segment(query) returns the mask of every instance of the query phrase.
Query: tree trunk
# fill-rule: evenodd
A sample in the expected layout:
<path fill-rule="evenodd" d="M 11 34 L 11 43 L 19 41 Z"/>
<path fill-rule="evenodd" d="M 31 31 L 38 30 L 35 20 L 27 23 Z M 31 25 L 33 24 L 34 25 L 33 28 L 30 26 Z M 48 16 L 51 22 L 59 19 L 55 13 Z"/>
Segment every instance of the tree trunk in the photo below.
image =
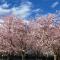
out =
<path fill-rule="evenodd" d="M 57 60 L 60 60 L 60 56 L 57 56 Z"/>
<path fill-rule="evenodd" d="M 3 54 L 2 56 L 2 60 L 3 60 Z"/>
<path fill-rule="evenodd" d="M 57 56 L 55 54 L 54 56 L 54 60 L 56 60 Z"/>
<path fill-rule="evenodd" d="M 22 60 L 24 60 L 24 55 L 22 53 Z"/>
<path fill-rule="evenodd" d="M 7 56 L 7 60 L 9 60 L 9 56 Z"/>

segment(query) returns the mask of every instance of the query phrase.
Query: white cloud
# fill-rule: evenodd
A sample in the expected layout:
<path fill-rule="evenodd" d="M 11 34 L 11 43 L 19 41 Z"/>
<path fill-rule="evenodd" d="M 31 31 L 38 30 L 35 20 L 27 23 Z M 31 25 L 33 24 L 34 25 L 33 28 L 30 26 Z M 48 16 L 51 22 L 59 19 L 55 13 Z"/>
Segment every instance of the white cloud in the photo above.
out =
<path fill-rule="evenodd" d="M 41 10 L 39 9 L 35 9 L 37 10 L 33 10 L 33 12 L 39 12 Z"/>
<path fill-rule="evenodd" d="M 0 5 L 0 15 L 5 15 L 6 14 L 7 15 L 9 13 L 13 15 L 18 16 L 22 18 L 24 18 L 30 15 L 32 4 L 32 3 L 28 1 L 26 2 L 22 2 L 20 6 L 18 7 L 14 7 L 10 9 L 5 9 L 9 7 L 9 6 L 6 2 L 2 5 Z"/>
<path fill-rule="evenodd" d="M 9 4 L 5 3 L 1 5 L 0 6 L 0 15 L 4 15 L 9 13 L 10 11 L 10 9 L 5 9 L 9 6 L 7 5 Z"/>
<path fill-rule="evenodd" d="M 35 14 L 34 18 L 36 18 L 40 16 L 44 13 L 44 10 L 39 8 L 32 10 L 31 14 Z"/>
<path fill-rule="evenodd" d="M 30 13 L 31 9 L 31 3 L 29 2 L 25 3 L 22 3 L 21 6 L 20 6 L 16 8 L 15 7 L 11 9 L 12 13 L 13 14 L 19 16 L 23 18 L 27 17 Z"/>
<path fill-rule="evenodd" d="M 31 12 L 39 13 L 40 11 L 40 13 L 44 11 L 43 10 L 39 8 L 36 9 Z"/>
<path fill-rule="evenodd" d="M 6 3 L 4 3 L 4 4 L 0 6 L 3 8 L 8 8 L 10 6 Z"/>
<path fill-rule="evenodd" d="M 5 2 L 3 5 L 0 5 L 0 15 L 5 15 L 9 14 L 14 15 L 20 18 L 24 18 L 24 20 L 27 16 L 28 17 L 33 13 L 35 13 L 37 17 L 38 15 L 39 17 L 39 13 L 43 12 L 43 10 L 39 8 L 38 8 L 34 10 L 32 9 L 32 5 L 33 6 L 31 2 L 27 1 L 26 2 L 22 2 L 20 6 L 18 7 L 14 7 L 10 9 L 7 9 L 9 6 L 10 5 Z"/>
<path fill-rule="evenodd" d="M 0 15 L 8 14 L 10 11 L 9 9 L 3 9 L 1 6 L 0 9 Z"/>
<path fill-rule="evenodd" d="M 60 3 L 57 1 L 55 2 L 50 6 L 53 8 L 54 8 Z"/>

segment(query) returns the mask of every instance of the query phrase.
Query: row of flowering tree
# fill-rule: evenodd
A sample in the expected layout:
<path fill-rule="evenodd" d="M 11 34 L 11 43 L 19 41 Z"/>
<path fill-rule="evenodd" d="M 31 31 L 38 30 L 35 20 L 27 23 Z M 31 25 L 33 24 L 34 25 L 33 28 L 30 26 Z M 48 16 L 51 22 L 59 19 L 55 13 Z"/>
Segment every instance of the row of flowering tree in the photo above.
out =
<path fill-rule="evenodd" d="M 21 19 L 17 18 L 13 16 L 8 16 L 1 18 L 3 21 L 3 23 L 0 23 L 0 55 L 21 55 L 23 60 L 24 55 L 27 54 L 32 54 L 39 55 L 37 54 L 41 55 L 45 55 L 49 56 L 50 55 L 54 55 L 55 56 L 54 59 L 56 60 L 56 56 L 58 56 L 58 60 L 60 56 L 60 25 L 57 25 L 57 27 L 55 22 L 54 24 L 54 22 L 57 17 L 55 15 L 51 14 L 47 15 L 49 16 L 43 16 L 39 17 L 35 20 L 32 20 L 28 22 L 28 23 Z"/>

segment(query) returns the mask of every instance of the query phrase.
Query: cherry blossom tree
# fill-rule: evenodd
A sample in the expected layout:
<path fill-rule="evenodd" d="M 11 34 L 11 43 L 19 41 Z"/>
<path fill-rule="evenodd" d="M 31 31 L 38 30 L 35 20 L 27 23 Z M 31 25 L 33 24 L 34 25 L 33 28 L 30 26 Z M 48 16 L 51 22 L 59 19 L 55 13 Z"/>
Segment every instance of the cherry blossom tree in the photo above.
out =
<path fill-rule="evenodd" d="M 0 50 L 1 54 L 5 54 L 9 55 L 7 54 L 13 55 L 11 54 L 16 55 L 22 55 L 22 60 L 25 53 L 26 54 L 34 54 L 39 55 L 37 54 L 42 55 L 43 54 L 44 55 L 48 55 L 46 56 L 51 55 L 55 55 L 60 56 L 60 26 L 59 28 L 60 25 L 57 26 L 59 27 L 55 26 L 54 20 L 55 22 L 56 15 L 52 14 L 50 14 L 46 16 L 39 17 L 35 20 L 28 21 L 30 22 L 27 24 L 26 23 L 24 20 L 17 18 L 14 16 L 8 16 L 1 18 L 5 21 L 1 24 L 0 25 L 1 25 L 0 28 Z"/>
<path fill-rule="evenodd" d="M 55 15 L 52 15 L 51 14 L 47 16 L 43 16 L 43 17 L 38 18 L 36 21 L 32 21 L 32 22 L 30 22 L 29 27 L 30 29 L 31 38 L 30 41 L 33 41 L 33 43 L 30 43 L 33 44 L 33 48 L 35 51 L 39 51 L 41 53 L 42 52 L 43 54 L 47 54 L 47 55 L 58 55 L 58 54 L 56 54 L 58 52 L 59 53 L 58 50 L 59 50 L 59 47 L 58 46 L 60 46 L 60 45 L 56 45 L 56 44 L 60 44 L 58 43 L 59 41 L 57 36 L 60 36 L 60 29 L 57 28 L 54 24 L 54 20 L 55 20 Z M 52 46 L 55 46 L 56 45 L 57 48 L 58 48 L 58 50 L 55 51 L 55 49 L 52 48 Z M 57 39 L 55 39 L 57 37 Z M 37 47 L 37 50 L 36 50 Z M 54 43 L 55 43 L 55 44 Z M 56 52 L 57 51 L 57 52 Z"/>

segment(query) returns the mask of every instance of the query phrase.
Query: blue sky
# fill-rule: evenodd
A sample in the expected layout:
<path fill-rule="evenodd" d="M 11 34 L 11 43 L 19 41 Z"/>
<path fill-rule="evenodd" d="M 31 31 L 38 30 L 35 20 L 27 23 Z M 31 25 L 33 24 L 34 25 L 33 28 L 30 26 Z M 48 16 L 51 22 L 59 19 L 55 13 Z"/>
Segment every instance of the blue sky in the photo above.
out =
<path fill-rule="evenodd" d="M 13 15 L 17 16 L 18 17 L 25 18 L 23 19 L 29 18 L 33 18 L 37 16 L 46 14 L 51 13 L 52 13 L 52 14 L 57 12 L 60 11 L 60 0 L 0 0 L 0 16 Z"/>

